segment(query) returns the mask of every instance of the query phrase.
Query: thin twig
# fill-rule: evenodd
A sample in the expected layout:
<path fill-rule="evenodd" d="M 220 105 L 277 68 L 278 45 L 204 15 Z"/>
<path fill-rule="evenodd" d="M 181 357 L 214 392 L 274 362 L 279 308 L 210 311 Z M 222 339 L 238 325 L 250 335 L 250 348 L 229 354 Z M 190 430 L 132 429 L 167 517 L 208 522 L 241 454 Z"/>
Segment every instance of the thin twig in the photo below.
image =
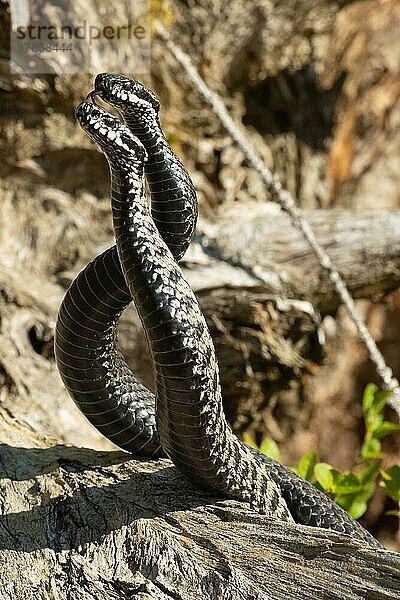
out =
<path fill-rule="evenodd" d="M 386 365 L 384 358 L 370 334 L 347 288 L 345 283 L 326 252 L 318 242 L 308 222 L 288 191 L 284 189 L 280 181 L 264 164 L 254 148 L 240 128 L 232 119 L 220 97 L 208 87 L 195 68 L 189 56 L 185 53 L 174 43 L 161 23 L 156 23 L 156 31 L 164 42 L 167 48 L 184 69 L 197 89 L 210 105 L 230 135 L 236 142 L 251 165 L 261 176 L 266 188 L 271 194 L 273 198 L 288 214 L 293 224 L 302 234 L 311 247 L 321 266 L 327 273 L 339 296 L 346 307 L 360 337 L 367 349 L 371 359 L 375 364 L 377 373 L 381 378 L 386 389 L 392 392 L 387 402 L 397 413 L 400 418 L 400 387 L 398 381 L 393 375 L 392 369 Z"/>

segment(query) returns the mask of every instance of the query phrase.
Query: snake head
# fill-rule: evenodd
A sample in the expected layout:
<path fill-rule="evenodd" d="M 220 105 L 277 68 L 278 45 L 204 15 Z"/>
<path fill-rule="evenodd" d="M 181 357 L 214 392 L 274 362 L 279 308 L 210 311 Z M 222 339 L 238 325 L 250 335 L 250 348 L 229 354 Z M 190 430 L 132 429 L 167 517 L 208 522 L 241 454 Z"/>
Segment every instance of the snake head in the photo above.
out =
<path fill-rule="evenodd" d="M 160 108 L 160 104 L 154 93 L 145 86 L 139 82 L 117 74 L 101 73 L 96 76 L 94 86 L 93 96 L 99 95 L 101 99 L 121 111 L 122 114 L 134 114 L 139 117 L 144 118 L 150 121 L 158 120 L 158 116 Z"/>
<path fill-rule="evenodd" d="M 77 108 L 75 112 L 76 119 L 80 125 L 88 135 L 113 162 L 120 159 L 120 163 L 124 159 L 131 163 L 143 164 L 147 159 L 147 154 L 145 149 L 141 143 L 118 118 L 112 115 L 103 109 L 89 102 L 82 102 Z"/>

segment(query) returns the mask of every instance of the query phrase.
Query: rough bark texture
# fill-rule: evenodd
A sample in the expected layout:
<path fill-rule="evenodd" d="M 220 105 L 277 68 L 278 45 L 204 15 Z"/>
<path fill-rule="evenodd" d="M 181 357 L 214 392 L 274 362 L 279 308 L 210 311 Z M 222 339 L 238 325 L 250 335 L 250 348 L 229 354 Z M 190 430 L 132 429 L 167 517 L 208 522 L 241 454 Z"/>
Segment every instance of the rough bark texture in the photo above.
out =
<path fill-rule="evenodd" d="M 54 444 L 15 422 L 2 410 L 1 433 L 1 497 L 3 514 L 0 524 L 0 593 L 4 600 L 26 599 L 61 600 L 72 598 L 103 600 L 112 598 L 127 599 L 271 600 L 330 599 L 396 600 L 400 593 L 400 560 L 398 555 L 382 550 L 372 550 L 331 532 L 280 523 L 256 515 L 243 504 L 213 497 L 189 485 L 167 459 L 151 462 L 133 460 L 124 452 L 103 452 Z"/>
<path fill-rule="evenodd" d="M 191 268 L 186 275 L 193 289 L 198 290 L 228 286 L 257 287 L 276 297 L 293 298 L 310 302 L 324 314 L 335 312 L 340 303 L 332 285 L 303 237 L 290 222 L 288 216 L 271 202 L 264 205 L 248 203 L 245 227 L 243 221 L 243 208 L 239 205 L 225 206 L 218 216 L 216 224 L 204 226 L 200 239 L 189 248 L 184 260 Z M 398 237 L 400 222 L 400 213 L 382 211 L 378 214 L 372 212 L 356 213 L 346 210 L 316 210 L 304 212 L 320 243 L 326 249 L 343 277 L 354 298 L 378 298 L 400 287 L 400 241 Z"/>
<path fill-rule="evenodd" d="M 54 365 L 52 346 L 54 321 L 62 294 L 78 270 L 113 241 L 109 209 L 107 166 L 101 154 L 92 146 L 73 120 L 73 110 L 93 85 L 91 75 L 31 77 L 9 72 L 7 45 L 10 21 L 7 2 L 0 0 L 0 158 L 3 176 L 0 185 L 0 458 L 2 466 L 0 539 L 4 598 L 399 598 L 399 558 L 388 553 L 371 553 L 325 532 L 280 526 L 248 512 L 244 506 L 204 496 L 183 481 L 169 463 L 142 463 L 118 452 L 88 424 L 64 392 Z M 399 297 L 399 276 L 398 222 L 400 165 L 399 6 L 397 0 L 331 0 L 217 1 L 198 0 L 157 7 L 160 18 L 173 16 L 172 35 L 192 57 L 207 82 L 222 95 L 231 113 L 248 127 L 248 133 L 263 159 L 309 212 L 314 229 L 344 275 L 359 304 L 391 366 L 400 374 Z M 307 247 L 285 219 L 267 204 L 263 184 L 156 37 L 152 45 L 152 75 L 141 79 L 160 95 L 164 130 L 192 174 L 200 198 L 200 236 L 186 260 L 185 270 L 205 309 L 221 363 L 226 409 L 235 429 L 261 440 L 267 433 L 279 442 L 285 459 L 290 464 L 306 451 L 319 449 L 321 458 L 343 469 L 351 465 L 362 437 L 361 390 L 375 376 L 367 356 Z M 152 384 L 145 343 L 132 308 L 121 321 L 120 340 L 131 364 L 146 384 Z M 383 494 L 376 494 L 365 520 L 389 547 L 396 548 L 397 521 L 382 516 L 386 508 Z M 389 463 L 398 461 L 400 442 L 394 438 L 384 447 Z M 81 14 L 100 10 L 102 1 L 72 3 Z M 317 209 L 350 209 L 353 216 L 341 210 L 316 214 Z M 97 450 L 68 449 L 68 444 Z"/>

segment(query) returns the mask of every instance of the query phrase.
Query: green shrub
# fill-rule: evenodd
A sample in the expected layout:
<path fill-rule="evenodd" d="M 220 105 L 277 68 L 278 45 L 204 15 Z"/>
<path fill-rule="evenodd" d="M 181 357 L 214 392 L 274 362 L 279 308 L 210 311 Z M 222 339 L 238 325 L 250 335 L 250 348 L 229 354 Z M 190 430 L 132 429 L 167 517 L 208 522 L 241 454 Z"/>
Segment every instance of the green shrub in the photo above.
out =
<path fill-rule="evenodd" d="M 384 419 L 384 409 L 390 392 L 381 392 L 374 384 L 369 384 L 364 391 L 363 400 L 363 410 L 365 425 L 365 434 L 360 454 L 352 469 L 341 472 L 329 464 L 318 462 L 316 452 L 306 453 L 292 469 L 306 480 L 311 482 L 319 489 L 327 493 L 356 520 L 366 512 L 370 500 L 378 485 L 382 488 L 388 497 L 395 501 L 398 508 L 388 513 L 400 516 L 400 465 L 394 465 L 383 471 L 381 467 L 384 459 L 381 447 L 381 439 L 400 431 L 400 425 Z M 259 450 L 272 458 L 281 462 L 281 458 L 278 446 L 272 438 L 264 438 Z M 254 447 L 248 437 L 245 441 Z"/>

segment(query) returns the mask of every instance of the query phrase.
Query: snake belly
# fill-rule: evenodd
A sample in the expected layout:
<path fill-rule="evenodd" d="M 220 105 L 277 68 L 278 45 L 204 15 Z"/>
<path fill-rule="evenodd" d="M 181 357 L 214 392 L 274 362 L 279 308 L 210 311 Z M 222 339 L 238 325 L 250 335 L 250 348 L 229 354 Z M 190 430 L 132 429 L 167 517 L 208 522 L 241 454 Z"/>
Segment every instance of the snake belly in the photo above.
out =
<path fill-rule="evenodd" d="M 85 105 L 81 105 L 78 119 L 89 135 L 97 142 L 109 161 L 111 173 L 118 172 L 120 176 L 112 181 L 111 199 L 117 247 L 123 272 L 146 333 L 154 365 L 156 384 L 156 422 L 163 448 L 174 463 L 189 479 L 207 489 L 215 490 L 228 496 L 248 501 L 255 509 L 275 517 L 308 525 L 335 530 L 376 547 L 381 546 L 366 530 L 323 493 L 288 469 L 265 456 L 248 448 L 234 436 L 223 414 L 217 362 L 212 341 L 197 301 L 156 227 L 145 202 L 143 186 L 143 150 L 122 126 L 93 111 Z M 96 132 L 94 125 L 99 119 L 105 129 L 112 128 L 119 141 L 115 146 Z M 129 155 L 133 152 L 136 157 L 136 172 L 124 166 L 133 160 Z"/>
<path fill-rule="evenodd" d="M 155 421 L 155 395 L 138 381 L 129 368 L 117 345 L 117 323 L 122 312 L 132 300 L 121 269 L 116 247 L 113 246 L 94 259 L 75 279 L 65 295 L 58 314 L 55 336 L 55 351 L 57 364 L 62 380 L 70 395 L 86 417 L 102 434 L 122 448 L 132 453 L 147 456 L 158 456 L 163 454 Z M 187 171 L 171 149 L 162 132 L 157 113 L 146 100 L 148 89 L 135 81 L 137 95 L 127 105 L 133 114 L 138 103 L 141 110 L 135 122 L 135 134 L 142 139 L 148 153 L 148 159 L 145 164 L 152 202 L 156 207 L 162 234 L 176 260 L 182 258 L 193 236 L 197 217 L 197 199 L 195 190 Z M 167 204 L 168 194 L 173 194 L 173 203 Z M 114 172 L 113 178 L 118 178 L 118 172 Z M 160 205 L 160 197 L 166 200 Z M 142 94 L 145 101 L 140 102 Z"/>

